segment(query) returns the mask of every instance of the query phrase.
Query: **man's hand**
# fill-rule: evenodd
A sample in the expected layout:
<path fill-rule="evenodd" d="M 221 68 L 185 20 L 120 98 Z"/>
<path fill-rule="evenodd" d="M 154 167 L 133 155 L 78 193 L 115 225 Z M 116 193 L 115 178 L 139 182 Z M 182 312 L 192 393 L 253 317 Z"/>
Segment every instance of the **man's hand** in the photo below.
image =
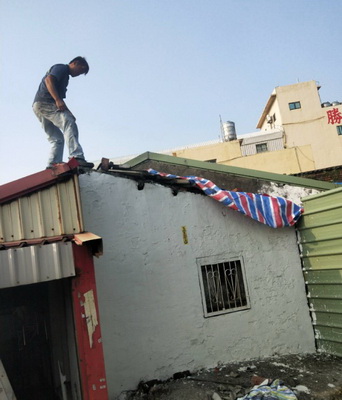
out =
<path fill-rule="evenodd" d="M 59 111 L 63 111 L 67 110 L 67 107 L 64 101 L 60 99 L 57 99 L 55 102 L 57 107 Z"/>
<path fill-rule="evenodd" d="M 55 80 L 54 76 L 50 75 L 48 75 L 45 79 L 46 86 L 50 94 L 55 101 L 55 103 L 59 111 L 63 111 L 67 110 L 67 107 L 65 103 L 59 96 L 55 86 Z"/>

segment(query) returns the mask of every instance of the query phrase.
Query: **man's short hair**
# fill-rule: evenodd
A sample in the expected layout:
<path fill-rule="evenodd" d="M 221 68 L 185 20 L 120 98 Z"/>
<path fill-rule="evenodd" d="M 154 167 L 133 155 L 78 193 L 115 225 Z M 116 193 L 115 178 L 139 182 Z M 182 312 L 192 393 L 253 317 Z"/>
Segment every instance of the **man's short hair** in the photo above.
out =
<path fill-rule="evenodd" d="M 74 63 L 81 65 L 85 67 L 86 67 L 86 71 L 84 72 L 85 76 L 89 71 L 89 67 L 88 63 L 84 57 L 79 56 L 77 57 L 76 57 L 72 60 L 69 63 L 69 64 Z"/>

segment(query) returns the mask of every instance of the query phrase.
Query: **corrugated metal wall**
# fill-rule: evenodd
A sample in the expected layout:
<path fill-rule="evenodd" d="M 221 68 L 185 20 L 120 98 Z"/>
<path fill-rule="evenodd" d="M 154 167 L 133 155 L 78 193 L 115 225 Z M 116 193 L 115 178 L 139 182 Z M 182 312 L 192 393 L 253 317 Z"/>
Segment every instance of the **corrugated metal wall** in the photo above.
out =
<path fill-rule="evenodd" d="M 73 234 L 83 232 L 83 225 L 77 176 L 76 175 L 67 181 L 56 184 L 48 188 L 26 196 L 22 197 L 11 202 L 0 206 L 0 242 L 8 242 L 63 235 L 64 234 Z"/>
<path fill-rule="evenodd" d="M 267 143 L 267 147 L 268 151 L 275 151 L 284 149 L 284 145 L 283 132 L 277 132 L 259 136 L 251 137 L 243 139 L 241 145 L 241 152 L 243 156 L 247 156 L 257 154 L 256 145 L 263 143 Z"/>
<path fill-rule="evenodd" d="M 72 247 L 72 242 L 61 242 L 39 246 L 33 246 L 11 249 L 0 251 L 0 288 L 12 287 L 70 277 L 75 275 Z"/>
<path fill-rule="evenodd" d="M 316 195 L 302 198 L 305 212 L 298 225 L 299 239 L 302 255 L 303 271 L 307 289 L 308 300 L 314 326 L 316 341 L 318 350 L 342 356 L 342 188 L 338 188 Z"/>

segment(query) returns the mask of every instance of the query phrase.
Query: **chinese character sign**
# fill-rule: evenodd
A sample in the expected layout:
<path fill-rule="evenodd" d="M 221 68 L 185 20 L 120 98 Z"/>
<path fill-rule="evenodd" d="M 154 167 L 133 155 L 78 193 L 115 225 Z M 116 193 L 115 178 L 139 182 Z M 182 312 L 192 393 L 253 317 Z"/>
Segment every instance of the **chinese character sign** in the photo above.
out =
<path fill-rule="evenodd" d="M 342 120 L 342 115 L 340 111 L 336 108 L 332 108 L 334 109 L 327 111 L 328 120 L 328 124 L 336 124 L 334 123 L 340 124 Z"/>

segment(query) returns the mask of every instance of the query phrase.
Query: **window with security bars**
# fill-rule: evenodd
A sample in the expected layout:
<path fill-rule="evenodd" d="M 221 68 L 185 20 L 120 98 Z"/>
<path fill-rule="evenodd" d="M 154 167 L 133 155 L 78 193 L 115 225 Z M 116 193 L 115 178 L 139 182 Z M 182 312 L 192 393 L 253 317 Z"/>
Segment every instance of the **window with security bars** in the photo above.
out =
<path fill-rule="evenodd" d="M 200 258 L 198 261 L 200 283 L 201 287 L 204 316 L 207 317 L 243 310 L 249 308 L 249 300 L 244 275 L 242 263 L 242 259 L 236 259 L 222 262 L 207 264 L 202 264 Z"/>

